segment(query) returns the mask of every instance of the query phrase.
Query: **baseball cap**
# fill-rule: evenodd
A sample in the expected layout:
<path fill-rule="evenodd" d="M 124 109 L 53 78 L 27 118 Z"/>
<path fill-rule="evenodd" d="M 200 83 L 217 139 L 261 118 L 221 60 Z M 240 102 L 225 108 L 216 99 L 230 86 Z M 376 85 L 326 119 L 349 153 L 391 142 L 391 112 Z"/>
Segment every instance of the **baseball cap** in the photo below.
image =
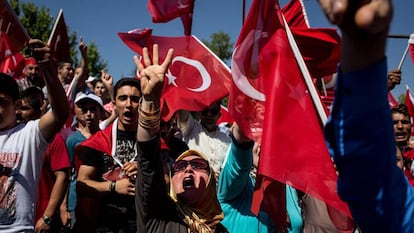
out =
<path fill-rule="evenodd" d="M 96 95 L 91 93 L 87 94 L 80 92 L 76 95 L 76 97 L 74 103 L 77 104 L 82 101 L 84 101 L 89 100 L 94 101 L 99 104 L 99 106 L 103 108 L 103 102 L 101 98 Z"/>

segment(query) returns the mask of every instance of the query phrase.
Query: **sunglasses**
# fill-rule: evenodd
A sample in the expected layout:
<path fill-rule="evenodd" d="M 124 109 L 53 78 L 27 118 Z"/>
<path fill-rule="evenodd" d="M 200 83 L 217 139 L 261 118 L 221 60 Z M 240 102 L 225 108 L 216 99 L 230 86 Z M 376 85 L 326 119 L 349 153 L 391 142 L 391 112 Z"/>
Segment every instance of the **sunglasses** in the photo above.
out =
<path fill-rule="evenodd" d="M 201 113 L 203 115 L 208 115 L 209 111 L 212 115 L 217 115 L 220 111 L 220 109 L 218 108 L 206 108 L 208 109 L 204 109 Z"/>
<path fill-rule="evenodd" d="M 178 172 L 183 171 L 188 167 L 186 166 L 191 165 L 192 168 L 196 170 L 204 170 L 208 171 L 209 167 L 209 164 L 207 160 L 200 158 L 194 158 L 196 159 L 188 160 L 181 160 L 177 161 L 172 164 L 172 170 L 173 174 L 177 173 Z"/>

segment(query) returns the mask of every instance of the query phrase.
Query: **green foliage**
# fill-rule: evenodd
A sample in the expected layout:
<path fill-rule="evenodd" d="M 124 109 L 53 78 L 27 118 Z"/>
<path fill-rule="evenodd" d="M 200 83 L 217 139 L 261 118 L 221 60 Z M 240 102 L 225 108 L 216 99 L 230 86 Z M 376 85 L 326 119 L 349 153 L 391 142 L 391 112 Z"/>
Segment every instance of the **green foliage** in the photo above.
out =
<path fill-rule="evenodd" d="M 398 103 L 401 104 L 405 104 L 406 95 L 404 94 L 400 94 L 398 98 Z"/>
<path fill-rule="evenodd" d="M 231 59 L 234 43 L 230 41 L 230 35 L 222 31 L 218 31 L 220 32 L 213 33 L 210 37 L 211 41 L 208 41 L 203 39 L 202 42 L 210 49 L 221 59 L 226 63 Z"/>
<path fill-rule="evenodd" d="M 107 62 L 105 61 L 100 57 L 98 49 L 95 43 L 92 41 L 88 46 L 87 54 L 88 60 L 88 65 L 90 74 L 96 77 L 100 77 L 101 75 L 101 70 L 105 70 L 107 67 Z"/>
<path fill-rule="evenodd" d="M 50 15 L 50 9 L 42 5 L 40 8 L 31 2 L 23 3 L 19 3 L 19 0 L 9 0 L 10 4 L 16 13 L 31 38 L 37 38 L 47 42 L 49 38 L 52 29 L 55 22 L 55 18 Z M 100 57 L 98 48 L 94 42 L 88 45 L 88 49 L 87 53 L 89 70 L 90 70 L 90 74 L 95 76 L 100 77 L 100 70 L 107 68 L 107 63 Z M 79 44 L 79 39 L 75 31 L 71 32 L 69 26 L 68 27 L 70 51 L 72 58 L 72 62 L 75 66 L 79 65 L 80 61 L 80 55 L 78 46 Z"/>
<path fill-rule="evenodd" d="M 34 3 L 30 2 L 26 3 L 21 3 L 20 8 L 21 6 L 21 15 L 19 15 L 20 20 L 26 29 L 28 33 L 31 38 L 38 38 L 44 41 L 48 40 L 51 30 L 51 25 L 53 25 L 53 18 L 50 14 L 50 10 L 43 6 L 39 9 Z"/>

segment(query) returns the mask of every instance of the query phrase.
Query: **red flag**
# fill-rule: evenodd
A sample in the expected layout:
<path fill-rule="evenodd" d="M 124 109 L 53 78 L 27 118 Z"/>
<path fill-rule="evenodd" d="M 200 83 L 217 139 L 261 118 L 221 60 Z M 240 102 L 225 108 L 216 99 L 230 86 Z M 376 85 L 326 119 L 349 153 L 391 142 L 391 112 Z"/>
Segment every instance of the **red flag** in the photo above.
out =
<path fill-rule="evenodd" d="M 10 45 L 8 35 L 5 33 L 0 33 L 0 72 L 5 73 L 15 78 L 16 79 L 22 75 L 22 71 L 24 67 L 25 63 L 23 55 L 19 52 L 15 52 L 13 53 Z"/>
<path fill-rule="evenodd" d="M 234 122 L 233 118 L 231 117 L 229 113 L 228 108 L 222 105 L 221 104 L 220 114 L 221 114 L 218 120 L 217 119 L 217 124 L 221 124 L 230 125 Z"/>
<path fill-rule="evenodd" d="M 406 92 L 405 105 L 407 106 L 408 110 L 409 113 L 411 117 L 414 117 L 414 99 L 411 93 L 410 89 L 408 85 L 406 85 Z"/>
<path fill-rule="evenodd" d="M 411 34 L 408 42 L 409 44 L 409 49 L 412 61 L 414 64 L 414 34 Z"/>
<path fill-rule="evenodd" d="M 136 30 L 125 33 L 118 33 L 123 42 L 135 52 L 142 55 L 142 48 L 146 46 L 152 53 L 152 44 L 158 44 L 161 60 L 164 58 L 169 48 L 174 48 L 174 56 L 168 70 L 166 75 L 167 79 L 164 87 L 163 94 L 161 99 L 162 115 L 163 120 L 168 120 L 178 110 L 182 109 L 190 111 L 201 111 L 212 103 L 219 100 L 228 95 L 228 91 L 231 83 L 231 76 L 229 68 L 201 42 L 194 36 L 184 37 L 169 37 L 151 36 L 151 31 L 147 29 L 145 30 Z"/>
<path fill-rule="evenodd" d="M 192 17 L 194 5 L 194 0 L 149 0 L 147 6 L 148 10 L 152 17 L 153 23 L 164 23 L 176 18 L 180 16 L 184 27 L 185 35 L 191 35 Z"/>
<path fill-rule="evenodd" d="M 304 5 L 302 1 L 303 0 L 292 0 L 286 4 L 281 10 L 286 20 L 288 25 L 293 28 L 309 28 L 309 22 L 306 16 Z"/>
<path fill-rule="evenodd" d="M 64 18 L 62 9 L 60 9 L 58 16 L 56 20 L 48 41 L 48 45 L 50 48 L 52 56 L 59 61 L 71 62 L 71 59 L 69 41 L 68 33 L 66 24 Z"/>
<path fill-rule="evenodd" d="M 20 52 L 26 45 L 30 38 L 26 30 L 21 23 L 18 18 L 14 11 L 10 6 L 7 0 L 0 0 L 0 33 L 7 33 L 10 43 L 11 41 L 10 48 L 13 53 Z"/>
<path fill-rule="evenodd" d="M 275 181 L 286 183 L 323 201 L 328 205 L 339 210 L 348 216 L 351 216 L 347 205 L 339 199 L 336 190 L 336 184 L 337 176 L 326 146 L 321 123 L 299 67 L 289 43 L 281 13 L 277 10 L 277 14 L 272 23 L 277 27 L 272 37 L 260 53 L 260 64 L 259 69 L 262 73 L 261 77 L 266 84 L 264 91 L 266 98 L 262 142 L 261 153 L 256 188 L 252 208 L 257 211 L 261 203 L 266 203 L 266 198 L 273 198 L 273 195 L 266 195 L 266 185 Z M 297 140 L 301 138 L 306 138 L 306 140 Z"/>
<path fill-rule="evenodd" d="M 337 70 L 338 63 L 340 58 L 340 42 L 341 40 L 335 29 L 325 28 L 291 28 L 291 30 L 297 43 L 302 56 L 307 66 L 312 77 L 318 78 L 335 73 Z"/>
<path fill-rule="evenodd" d="M 265 95 L 263 94 L 265 84 L 260 77 L 262 76 L 259 67 L 259 52 L 269 40 L 276 29 L 274 22 L 276 18 L 276 13 L 274 7 L 274 1 L 258 1 L 253 1 L 235 46 L 232 61 L 232 75 L 233 81 L 230 92 L 229 101 L 229 110 L 230 114 L 237 123 L 245 135 L 260 143 L 263 126 L 264 108 Z"/>
<path fill-rule="evenodd" d="M 391 108 L 392 108 L 398 105 L 399 104 L 398 102 L 392 94 L 391 92 L 388 92 L 388 100 L 390 107 Z"/>

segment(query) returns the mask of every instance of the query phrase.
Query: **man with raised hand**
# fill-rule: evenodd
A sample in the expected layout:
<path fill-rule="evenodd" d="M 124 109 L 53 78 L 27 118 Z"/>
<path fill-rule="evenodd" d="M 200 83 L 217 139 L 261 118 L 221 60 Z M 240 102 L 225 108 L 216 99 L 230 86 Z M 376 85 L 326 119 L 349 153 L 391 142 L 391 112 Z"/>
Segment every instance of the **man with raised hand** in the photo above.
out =
<path fill-rule="evenodd" d="M 63 88 L 55 74 L 56 68 L 53 59 L 49 59 L 49 48 L 41 41 L 33 39 L 28 43 L 40 67 L 40 72 L 44 79 L 49 95 L 51 110 L 42 116 L 40 119 L 26 123 L 18 123 L 16 115 L 16 102 L 19 97 L 18 85 L 14 79 L 6 74 L 0 73 L 0 175 L 0 232 L 34 232 L 34 206 L 36 199 L 37 184 L 39 179 L 42 162 L 49 142 L 51 142 L 66 120 L 68 116 L 68 106 Z"/>
<path fill-rule="evenodd" d="M 353 217 L 362 232 L 414 232 L 414 191 L 402 172 L 396 165 L 395 152 L 395 142 L 390 110 L 387 98 L 387 66 L 385 52 L 386 40 L 393 12 L 392 0 L 353 1 L 341 0 L 318 0 L 324 11 L 331 22 L 336 24 L 342 29 L 342 50 L 335 101 L 331 117 L 326 127 L 326 135 L 329 147 L 338 171 L 338 193 L 342 199 L 348 203 Z M 366 91 L 366 86 L 370 86 L 370 93 Z"/>

